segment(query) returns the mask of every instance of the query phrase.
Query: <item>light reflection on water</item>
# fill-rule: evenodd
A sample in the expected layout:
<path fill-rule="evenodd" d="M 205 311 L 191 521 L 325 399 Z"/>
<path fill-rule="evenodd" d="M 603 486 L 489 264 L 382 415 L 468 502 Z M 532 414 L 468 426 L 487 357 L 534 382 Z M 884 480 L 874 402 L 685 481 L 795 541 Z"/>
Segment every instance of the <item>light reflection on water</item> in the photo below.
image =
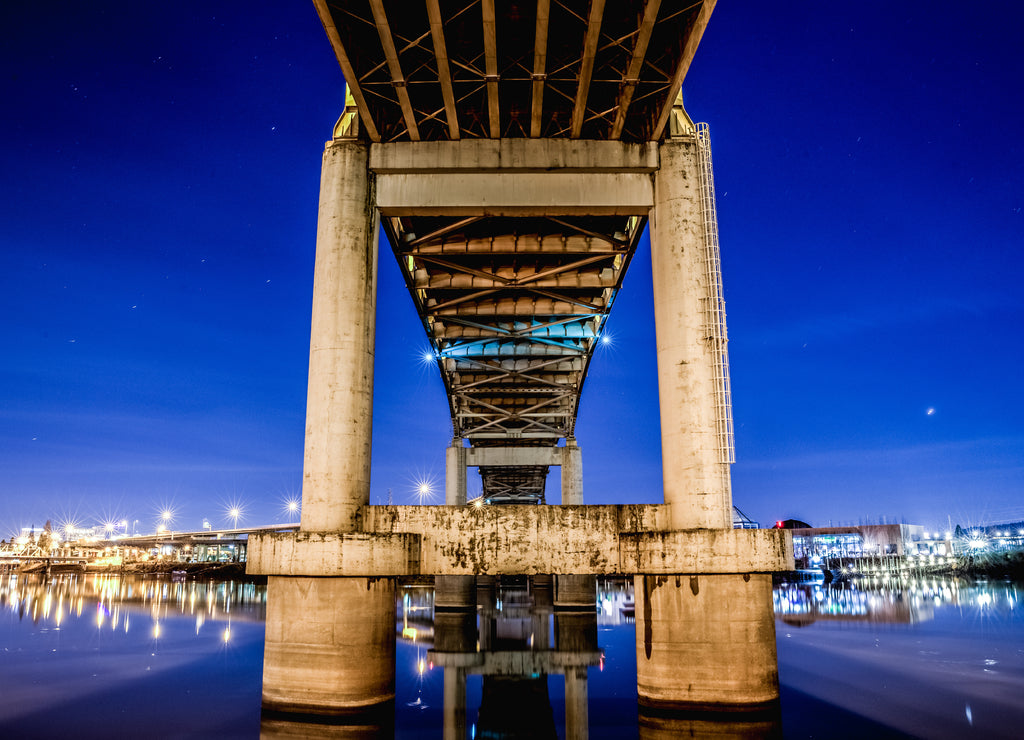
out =
<path fill-rule="evenodd" d="M 67 576 L 0 576 L 0 726 L 12 737 L 110 737 L 110 722 L 116 722 L 117 736 L 182 737 L 259 737 L 265 587 L 246 583 L 133 577 Z M 782 702 L 782 728 L 786 737 L 1018 737 L 1024 718 L 1024 619 L 1020 607 L 1021 584 L 930 579 L 900 584 L 781 584 L 774 591 Z M 549 607 L 537 610 L 534 597 L 522 584 L 496 589 L 493 610 L 478 612 L 473 649 L 497 645 L 506 656 L 549 651 L 519 685 L 486 686 L 481 675 L 467 675 L 465 697 L 466 736 L 480 736 L 513 719 L 495 711 L 494 697 L 516 697 L 544 716 L 543 732 L 565 738 L 566 698 L 562 673 L 568 660 L 587 666 L 590 737 L 668 737 L 678 733 L 734 737 L 752 730 L 645 716 L 636 708 L 633 600 L 631 580 L 601 580 L 596 609 L 596 633 L 580 642 L 577 659 L 555 650 L 558 630 L 568 634 Z M 401 737 L 441 737 L 443 724 L 444 670 L 434 644 L 443 625 L 434 609 L 432 587 L 400 587 L 397 608 L 395 717 L 382 731 Z M 265 738 L 291 732 L 263 723 Z"/>

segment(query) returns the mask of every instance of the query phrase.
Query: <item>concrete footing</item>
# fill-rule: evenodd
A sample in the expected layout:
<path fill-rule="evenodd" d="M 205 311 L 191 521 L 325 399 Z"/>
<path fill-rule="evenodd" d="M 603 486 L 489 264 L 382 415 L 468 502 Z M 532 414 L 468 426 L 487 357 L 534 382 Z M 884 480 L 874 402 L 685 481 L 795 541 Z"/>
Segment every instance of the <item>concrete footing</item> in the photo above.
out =
<path fill-rule="evenodd" d="M 779 690 L 770 574 L 718 575 L 635 576 L 637 684 L 640 705 L 658 708 L 699 708 L 710 709 L 769 706 L 778 700 Z"/>
<path fill-rule="evenodd" d="M 268 579 L 266 632 L 263 675 L 263 708 L 271 712 L 317 715 L 345 715 L 369 712 L 395 699 L 395 586 L 392 578 L 328 578 L 272 577 Z"/>

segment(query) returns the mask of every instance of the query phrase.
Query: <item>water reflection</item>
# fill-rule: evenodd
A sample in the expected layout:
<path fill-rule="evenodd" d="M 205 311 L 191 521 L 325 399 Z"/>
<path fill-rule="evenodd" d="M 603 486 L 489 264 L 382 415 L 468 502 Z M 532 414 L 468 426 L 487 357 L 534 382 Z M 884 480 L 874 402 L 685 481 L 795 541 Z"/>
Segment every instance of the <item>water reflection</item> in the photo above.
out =
<path fill-rule="evenodd" d="M 777 618 L 787 625 L 801 627 L 820 621 L 862 622 L 905 624 L 915 624 L 933 619 L 937 608 L 945 605 L 1008 613 L 1019 604 L 1018 586 L 1011 582 L 974 582 L 951 579 L 928 579 L 903 582 L 898 580 L 846 582 L 829 584 L 785 583 L 776 585 L 773 594 L 774 610 Z"/>
<path fill-rule="evenodd" d="M 252 584 L 101 575 L 0 576 L 0 646 L 6 666 L 0 678 L 0 723 L 12 737 L 97 737 L 108 717 L 117 715 L 123 734 L 140 736 L 295 737 L 641 737 L 773 737 L 779 733 L 779 716 L 670 715 L 637 705 L 633 580 L 600 579 L 589 609 L 561 609 L 553 579 L 487 579 L 445 598 L 428 582 L 400 584 L 394 588 L 394 620 L 387 623 L 397 645 L 390 664 L 397 667 L 396 699 L 377 714 L 335 725 L 260 715 L 260 680 L 266 599 L 264 588 Z M 1012 737 L 1024 719 L 1024 624 L 1018 584 L 929 579 L 903 583 L 780 584 L 773 595 L 779 631 L 782 724 L 786 737 L 856 737 L 898 732 L 938 738 L 969 734 Z M 167 714 L 158 727 L 151 726 L 154 705 Z M 32 734 L 42 722 L 53 731 Z"/>
<path fill-rule="evenodd" d="M 220 641 L 229 642 L 231 638 L 230 620 L 261 622 L 265 619 L 266 605 L 265 586 L 229 581 L 179 581 L 112 574 L 79 575 L 67 574 L 53 576 L 12 574 L 0 577 L 0 610 L 15 614 L 19 620 L 29 619 L 35 625 L 59 628 L 69 619 L 93 621 L 96 628 L 114 632 L 126 632 L 140 626 L 139 617 L 149 618 L 147 626 L 155 640 L 161 636 L 161 623 L 168 618 L 188 616 L 193 618 L 197 635 L 207 622 L 228 623 L 220 626 Z"/>

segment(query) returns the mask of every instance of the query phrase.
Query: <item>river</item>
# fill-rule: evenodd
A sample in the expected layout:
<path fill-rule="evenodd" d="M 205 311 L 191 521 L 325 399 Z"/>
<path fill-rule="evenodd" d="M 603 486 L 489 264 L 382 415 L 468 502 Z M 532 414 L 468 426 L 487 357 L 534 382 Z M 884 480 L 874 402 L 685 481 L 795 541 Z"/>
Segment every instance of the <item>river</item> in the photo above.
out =
<path fill-rule="evenodd" d="M 779 585 L 774 592 L 781 698 L 778 714 L 745 723 L 723 724 L 710 718 L 648 716 L 637 709 L 631 582 L 601 579 L 596 615 L 560 616 L 548 609 L 530 610 L 533 595 L 526 581 L 509 582 L 494 591 L 493 609 L 480 611 L 481 634 L 499 657 L 465 676 L 465 728 L 467 737 L 566 737 L 565 670 L 585 670 L 589 734 L 591 738 L 736 737 L 837 738 L 849 737 L 1017 738 L 1024 726 L 1024 583 L 926 580 L 904 584 L 868 583 L 857 586 Z M 27 576 L 0 575 L 0 738 L 245 738 L 297 736 L 308 729 L 261 719 L 260 697 L 266 587 L 231 581 L 179 581 L 157 577 L 94 575 Z M 443 736 L 444 659 L 431 651 L 437 630 L 448 628 L 435 620 L 432 588 L 408 584 L 398 589 L 395 708 L 382 733 L 407 738 Z M 506 674 L 519 662 L 532 672 L 517 678 Z M 336 728 L 311 736 L 356 737 Z M 559 634 L 561 650 L 551 650 Z"/>

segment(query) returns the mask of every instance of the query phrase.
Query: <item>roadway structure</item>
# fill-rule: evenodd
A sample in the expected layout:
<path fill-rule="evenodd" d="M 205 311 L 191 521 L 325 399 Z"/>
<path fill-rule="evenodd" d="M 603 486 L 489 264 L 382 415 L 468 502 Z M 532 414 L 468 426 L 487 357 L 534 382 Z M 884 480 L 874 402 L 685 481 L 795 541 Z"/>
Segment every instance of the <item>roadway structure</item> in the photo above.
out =
<path fill-rule="evenodd" d="M 679 94 L 715 2 L 425 0 L 399 4 L 373 0 L 313 0 L 347 84 L 346 105 L 324 150 L 319 201 L 300 531 L 250 536 L 248 570 L 269 575 L 263 699 L 267 711 L 342 714 L 383 705 L 394 699 L 394 576 L 437 575 L 438 603 L 452 609 L 475 609 L 474 576 L 555 573 L 555 606 L 593 608 L 593 573 L 635 575 L 639 697 L 650 706 L 760 707 L 778 700 L 770 572 L 792 568 L 792 542 L 784 530 L 732 530 L 730 467 L 733 457 L 726 331 L 708 130 L 688 117 Z M 643 230 L 649 229 L 652 257 L 665 504 L 643 506 L 584 506 L 582 453 L 574 431 L 586 372 Z M 446 453 L 445 507 L 369 506 L 369 486 L 378 241 L 381 231 L 404 276 L 447 390 L 453 440 Z M 466 506 L 467 468 L 478 467 L 489 504 L 545 504 L 545 480 L 551 466 L 561 467 L 561 505 Z"/>

